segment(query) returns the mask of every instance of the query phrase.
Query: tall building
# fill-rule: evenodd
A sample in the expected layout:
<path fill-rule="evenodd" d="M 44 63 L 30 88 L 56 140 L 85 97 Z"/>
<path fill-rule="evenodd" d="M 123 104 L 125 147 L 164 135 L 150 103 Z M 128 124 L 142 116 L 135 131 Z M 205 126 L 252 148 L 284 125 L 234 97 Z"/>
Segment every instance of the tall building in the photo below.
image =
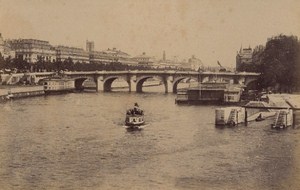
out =
<path fill-rule="evenodd" d="M 30 63 L 34 63 L 41 59 L 41 60 L 48 61 L 55 61 L 56 59 L 56 52 L 54 48 L 50 45 L 48 41 L 39 40 L 35 39 L 17 39 L 13 40 L 7 40 L 6 42 L 11 48 L 11 49 L 15 51 L 16 58 L 19 58 L 27 61 Z"/>
<path fill-rule="evenodd" d="M 86 44 L 86 51 L 89 52 L 93 52 L 94 50 L 94 41 L 88 41 L 87 39 Z"/>
<path fill-rule="evenodd" d="M 90 61 L 89 54 L 90 53 L 81 48 L 74 47 L 62 46 L 60 45 L 55 47 L 57 58 L 58 61 L 62 61 L 62 62 L 68 59 L 72 59 L 73 63 L 79 62 L 84 63 L 89 63 Z"/>
<path fill-rule="evenodd" d="M 107 50 L 103 51 L 94 51 L 90 52 L 90 61 L 96 63 L 105 63 L 105 64 L 114 62 L 118 62 L 123 64 L 132 65 L 136 65 L 137 63 L 129 54 L 115 48 L 110 49 L 109 47 Z"/>
<path fill-rule="evenodd" d="M 262 55 L 265 47 L 262 45 L 258 45 L 260 46 L 256 46 L 253 50 L 253 53 L 252 58 L 253 64 L 261 64 L 262 62 Z"/>
<path fill-rule="evenodd" d="M 240 51 L 237 52 L 236 61 L 236 70 L 239 71 L 240 71 L 242 65 L 245 64 L 252 64 L 253 62 L 253 52 L 251 47 L 249 45 L 249 48 L 242 48 L 241 46 Z"/>

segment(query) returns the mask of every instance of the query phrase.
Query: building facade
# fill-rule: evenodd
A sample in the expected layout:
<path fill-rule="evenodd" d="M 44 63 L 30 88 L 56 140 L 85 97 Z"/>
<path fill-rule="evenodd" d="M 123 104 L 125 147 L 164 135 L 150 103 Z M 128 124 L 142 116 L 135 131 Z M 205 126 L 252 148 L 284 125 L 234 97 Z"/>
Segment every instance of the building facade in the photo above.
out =
<path fill-rule="evenodd" d="M 263 45 L 258 45 L 260 46 L 256 46 L 253 50 L 253 52 L 252 59 L 254 60 L 252 60 L 254 64 L 261 64 L 262 62 L 262 55 L 265 48 Z"/>
<path fill-rule="evenodd" d="M 4 59 L 9 57 L 14 58 L 15 58 L 15 51 L 12 50 L 10 45 L 11 44 L 7 43 L 8 42 L 4 40 L 1 33 L 0 34 L 0 52 Z"/>
<path fill-rule="evenodd" d="M 93 52 L 94 50 L 94 42 L 92 41 L 88 41 L 87 39 L 86 44 L 86 51 L 89 52 Z"/>
<path fill-rule="evenodd" d="M 48 41 L 39 40 L 35 39 L 18 39 L 14 40 L 7 40 L 7 42 L 10 46 L 13 51 L 15 51 L 15 57 L 18 58 L 25 60 L 30 63 L 34 63 L 38 61 L 38 60 L 49 61 L 51 62 L 56 60 L 56 52 L 54 48 L 50 45 Z"/>
<path fill-rule="evenodd" d="M 107 64 L 115 62 L 118 62 L 122 64 L 133 65 L 137 65 L 137 63 L 129 54 L 115 48 L 112 49 L 108 48 L 107 50 L 103 51 L 93 51 L 89 52 L 90 54 L 90 62 L 97 63 L 103 63 Z"/>
<path fill-rule="evenodd" d="M 142 54 L 132 58 L 133 60 L 137 62 L 138 65 L 148 66 L 152 66 L 155 61 L 154 57 L 152 57 L 145 54 L 147 53 L 143 52 Z"/>
<path fill-rule="evenodd" d="M 253 52 L 251 47 L 247 48 L 242 48 L 241 46 L 240 51 L 237 52 L 236 61 L 236 70 L 239 71 L 242 65 L 245 64 L 252 64 L 253 62 Z"/>
<path fill-rule="evenodd" d="M 203 65 L 202 61 L 198 58 L 197 58 L 193 55 L 192 57 L 188 59 L 188 63 L 189 63 L 191 69 L 197 71 L 200 69 L 203 69 Z"/>
<path fill-rule="evenodd" d="M 170 59 L 167 59 L 166 53 L 164 50 L 163 53 L 162 59 L 158 60 L 155 60 L 154 58 L 154 64 L 153 62 L 152 67 L 162 69 L 190 69 L 190 65 L 187 60 L 183 59 L 184 60 L 179 60 L 178 57 L 174 56 Z"/>
<path fill-rule="evenodd" d="M 127 53 L 124 52 L 120 50 L 115 49 L 117 48 L 113 48 L 111 49 L 109 48 L 106 50 L 102 52 L 105 53 L 110 59 L 111 60 L 115 61 L 116 62 L 124 63 L 125 64 L 127 60 L 131 58 L 131 56 Z"/>
<path fill-rule="evenodd" d="M 74 47 L 64 46 L 63 45 L 55 46 L 52 45 L 47 41 L 35 39 L 23 39 L 3 40 L 1 33 L 0 34 L 0 53 L 5 57 L 18 58 L 26 61 L 30 63 L 35 63 L 41 60 L 42 61 L 51 62 L 60 61 L 62 62 L 72 60 L 73 63 L 79 62 L 82 63 L 103 63 L 101 64 L 120 63 L 126 65 L 135 66 L 140 65 L 145 66 L 149 66 L 155 68 L 187 69 L 191 69 L 195 70 L 202 66 L 201 60 L 194 57 L 194 56 L 188 60 L 179 61 L 177 57 L 173 57 L 172 59 L 167 59 L 165 50 L 163 54 L 162 60 L 156 60 L 155 57 L 147 55 L 144 51 L 141 55 L 133 57 L 127 53 L 122 51 L 115 48 L 105 50 L 103 51 L 96 51 L 94 41 L 86 41 L 86 49 Z"/>
<path fill-rule="evenodd" d="M 73 62 L 74 63 L 78 62 L 83 63 L 90 63 L 89 52 L 88 52 L 81 48 L 72 47 L 64 46 L 56 46 L 55 48 L 56 52 L 57 60 L 63 62 L 66 60 L 71 59 Z"/>

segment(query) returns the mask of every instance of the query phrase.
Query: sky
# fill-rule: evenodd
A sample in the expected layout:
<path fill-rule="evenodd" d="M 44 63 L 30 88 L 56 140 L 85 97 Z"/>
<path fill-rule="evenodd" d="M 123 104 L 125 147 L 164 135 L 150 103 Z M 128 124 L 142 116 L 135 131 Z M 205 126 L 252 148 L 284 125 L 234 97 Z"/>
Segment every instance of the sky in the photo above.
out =
<path fill-rule="evenodd" d="M 300 36 L 300 1 L 295 0 L 188 0 L 0 0 L 0 31 L 4 39 L 31 38 L 49 41 L 53 45 L 64 45 L 85 48 L 86 40 L 94 41 L 96 50 L 104 50 L 114 47 L 128 53 L 132 56 L 141 55 L 144 51 L 148 55 L 161 58 L 165 50 L 167 59 L 172 59 L 175 55 L 180 60 L 189 58 L 193 55 L 201 59 L 205 66 L 217 66 L 217 60 L 225 67 L 234 67 L 236 54 L 240 47 L 254 47 L 258 45 L 265 45 L 268 38 L 281 34 Z"/>

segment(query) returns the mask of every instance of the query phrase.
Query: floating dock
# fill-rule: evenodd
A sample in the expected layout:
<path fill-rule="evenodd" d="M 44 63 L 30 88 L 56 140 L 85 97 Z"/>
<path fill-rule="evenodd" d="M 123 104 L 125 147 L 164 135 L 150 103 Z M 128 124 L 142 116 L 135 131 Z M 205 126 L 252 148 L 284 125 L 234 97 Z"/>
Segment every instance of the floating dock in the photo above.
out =
<path fill-rule="evenodd" d="M 191 104 L 218 104 L 216 105 L 225 104 L 233 104 L 235 105 L 240 104 L 241 100 L 241 95 L 243 87 L 240 85 L 234 84 L 230 84 L 226 82 L 206 82 L 204 83 L 200 83 L 195 85 L 191 85 L 191 86 L 185 89 L 179 90 L 177 92 L 177 96 L 175 100 L 175 103 L 180 104 L 180 103 Z"/>
<path fill-rule="evenodd" d="M 225 107 L 223 108 L 217 108 L 215 111 L 215 124 L 220 126 L 221 125 L 225 125 L 234 126 L 240 123 L 244 122 L 245 118 L 245 108 L 239 107 Z"/>
<path fill-rule="evenodd" d="M 276 110 L 273 110 L 274 107 L 270 107 L 268 103 L 260 101 L 249 101 L 245 106 L 237 107 L 229 107 L 217 108 L 215 111 L 215 124 L 218 125 L 225 125 L 234 126 L 241 123 L 245 123 L 246 126 L 247 122 L 254 121 L 260 116 L 262 120 L 276 115 Z"/>
<path fill-rule="evenodd" d="M 282 129 L 286 128 L 290 126 L 295 126 L 297 122 L 296 116 L 300 109 L 294 102 L 294 104 L 288 101 L 283 97 L 280 97 L 277 95 L 273 97 L 270 95 L 271 97 L 269 102 L 259 101 L 251 101 L 245 105 L 240 107 L 225 107 L 216 109 L 215 120 L 215 125 L 228 125 L 232 126 L 241 123 L 247 124 L 248 122 L 253 121 L 261 121 L 267 118 L 272 117 L 273 120 L 270 126 L 275 129 Z"/>
<path fill-rule="evenodd" d="M 289 110 L 279 110 L 277 111 L 272 124 L 271 125 L 272 128 L 277 129 L 283 129 L 289 127 L 293 125 L 293 110 L 287 109 Z"/>

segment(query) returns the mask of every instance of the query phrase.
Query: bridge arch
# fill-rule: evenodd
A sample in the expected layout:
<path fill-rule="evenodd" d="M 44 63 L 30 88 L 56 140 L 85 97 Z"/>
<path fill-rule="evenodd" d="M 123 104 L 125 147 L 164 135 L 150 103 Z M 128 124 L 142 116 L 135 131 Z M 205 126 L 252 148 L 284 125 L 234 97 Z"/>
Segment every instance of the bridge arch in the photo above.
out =
<path fill-rule="evenodd" d="M 136 92 L 142 92 L 143 84 L 146 80 L 151 78 L 159 80 L 164 83 L 166 89 L 166 85 L 163 79 L 163 77 L 157 76 L 144 76 L 140 78 L 136 81 Z"/>
<path fill-rule="evenodd" d="M 252 89 L 257 89 L 258 87 L 258 80 L 256 79 L 250 79 L 252 80 L 247 80 L 245 83 L 246 89 L 249 89 L 247 90 Z"/>
<path fill-rule="evenodd" d="M 172 92 L 175 93 L 177 93 L 178 84 L 183 80 L 185 79 L 189 79 L 192 80 L 192 79 L 196 81 L 198 81 L 198 78 L 194 77 L 190 77 L 186 76 L 186 77 L 181 76 L 183 77 L 178 77 L 173 80 Z"/>
<path fill-rule="evenodd" d="M 126 78 L 125 80 L 123 77 L 117 76 L 110 76 L 112 77 L 105 78 L 103 82 L 103 88 L 104 92 L 110 92 L 112 89 L 112 83 L 117 79 L 122 79 L 128 83 L 128 87 L 129 85 L 129 84 Z"/>
<path fill-rule="evenodd" d="M 78 90 L 83 90 L 84 88 L 83 84 L 86 79 L 87 81 L 88 77 L 80 77 L 82 78 L 77 78 L 74 80 L 75 84 L 75 89 Z"/>

